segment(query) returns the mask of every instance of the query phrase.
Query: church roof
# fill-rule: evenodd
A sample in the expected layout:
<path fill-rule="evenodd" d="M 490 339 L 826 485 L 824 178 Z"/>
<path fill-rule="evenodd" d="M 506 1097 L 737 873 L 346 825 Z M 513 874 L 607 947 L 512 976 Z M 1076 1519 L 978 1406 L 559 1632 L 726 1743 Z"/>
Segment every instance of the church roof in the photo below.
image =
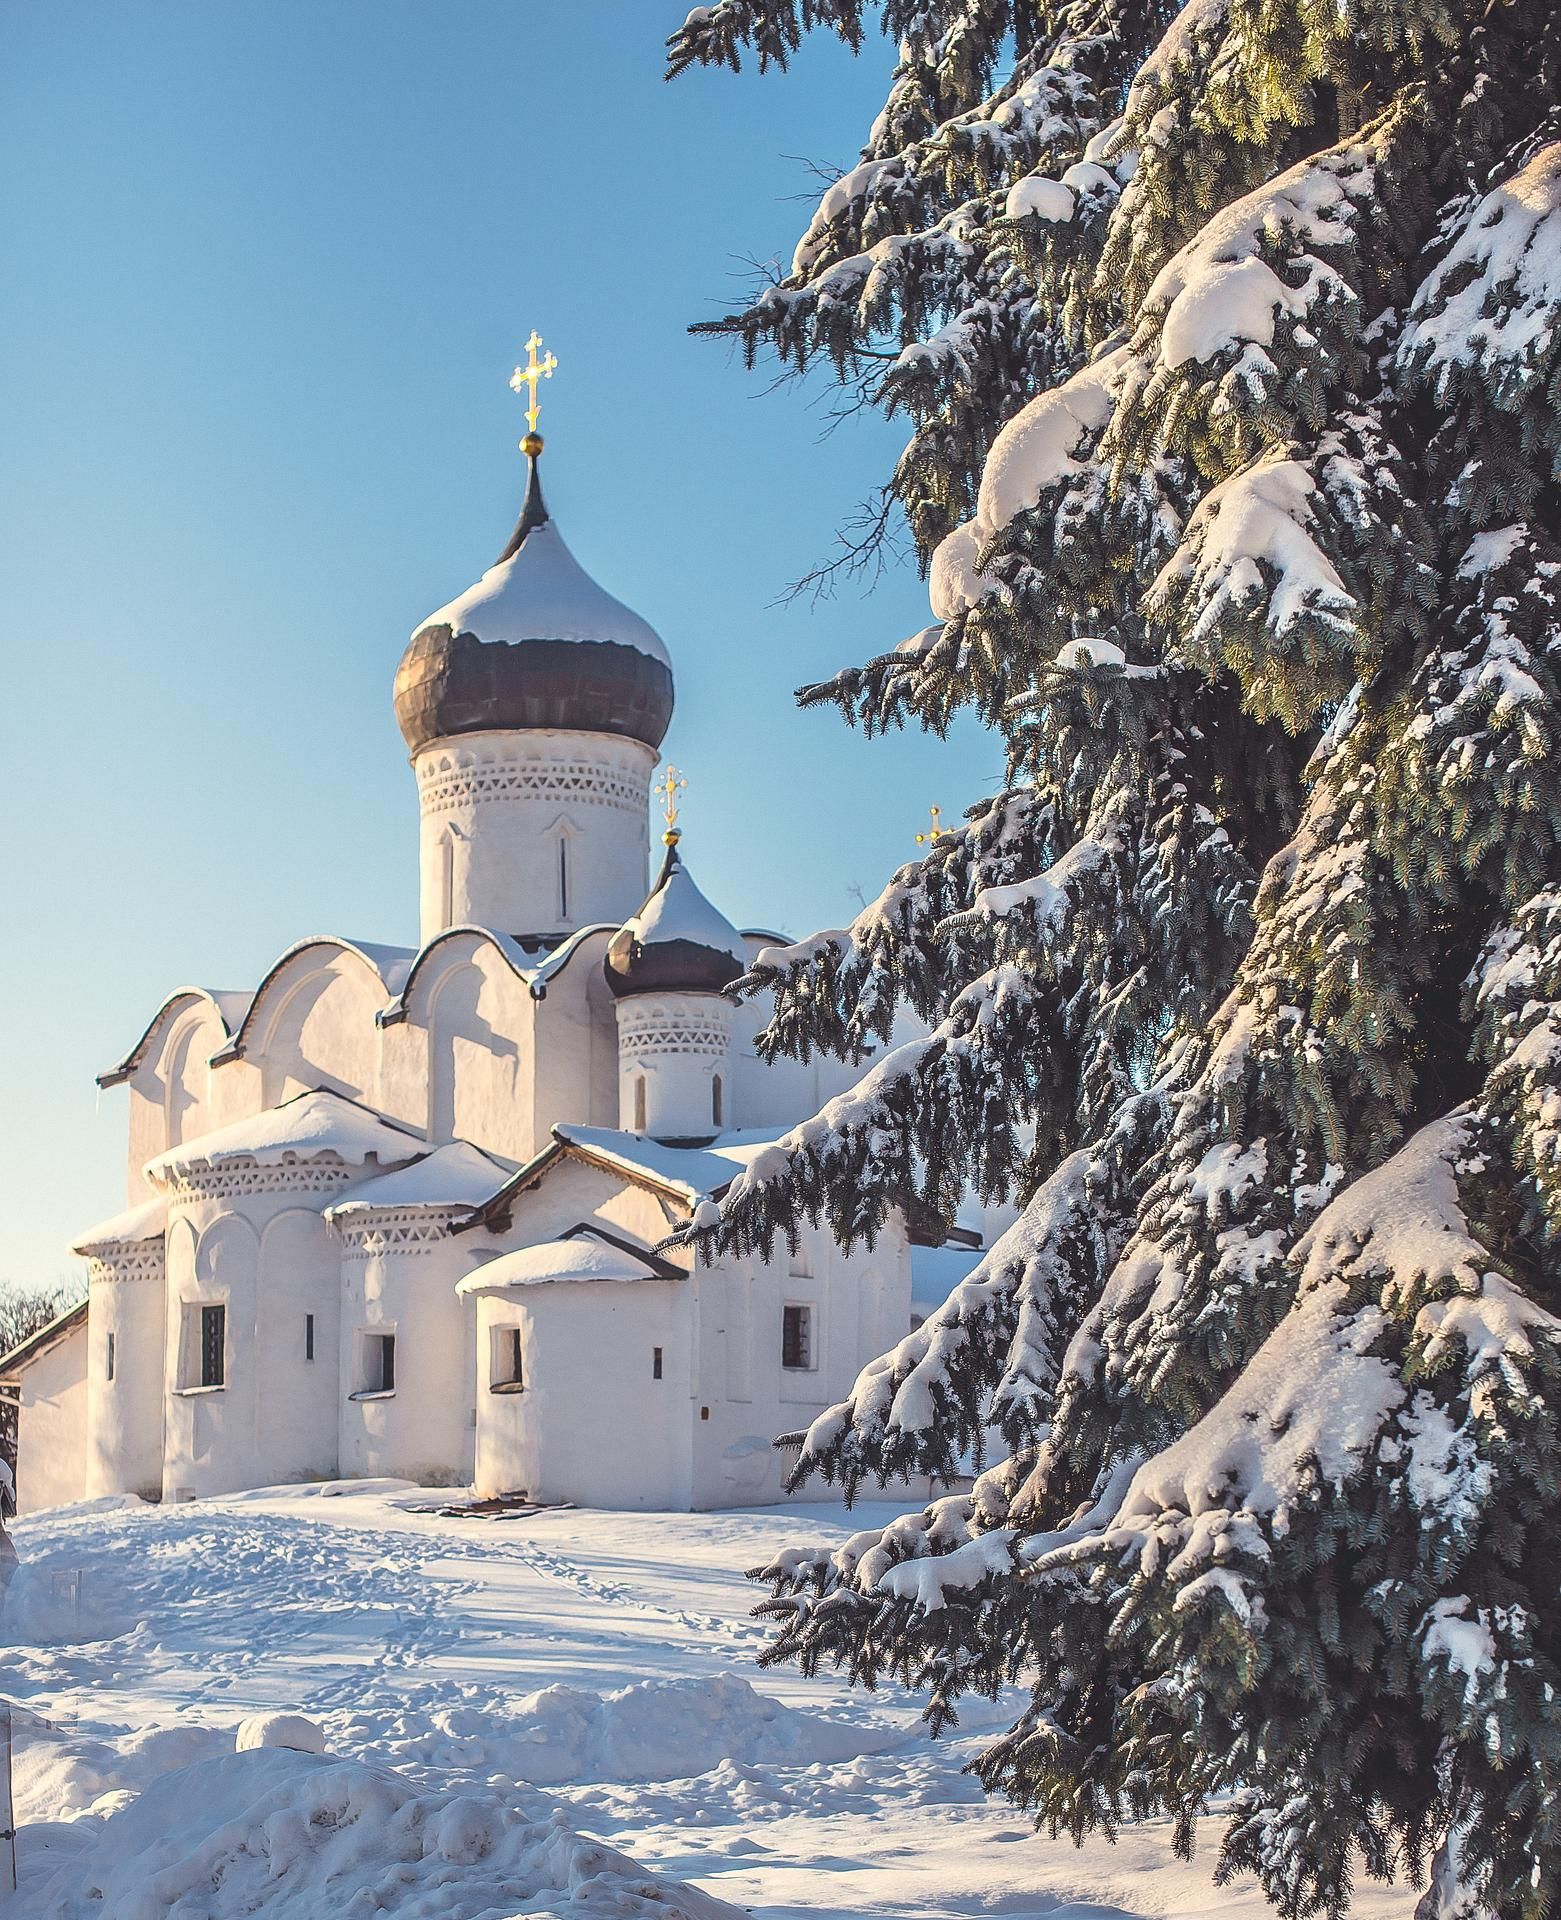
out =
<path fill-rule="evenodd" d="M 622 734 L 658 747 L 670 722 L 674 695 L 670 659 L 655 629 L 588 576 L 564 542 L 543 500 L 536 456 L 532 454 L 525 505 L 509 546 L 478 582 L 420 622 L 397 671 L 394 698 L 398 723 L 413 753 L 435 739 L 473 731 L 548 728 Z"/>
<path fill-rule="evenodd" d="M 349 1164 L 362 1164 L 374 1157 L 387 1164 L 423 1155 L 427 1146 L 419 1135 L 356 1101 L 324 1088 L 299 1094 L 277 1106 L 181 1143 L 150 1160 L 144 1171 L 153 1184 L 167 1183 L 189 1168 L 247 1159 L 261 1165 L 284 1165 L 329 1156 Z"/>
<path fill-rule="evenodd" d="M 439 1147 L 411 1165 L 370 1178 L 352 1187 L 325 1212 L 328 1220 L 376 1210 L 436 1209 L 480 1205 L 507 1176 L 509 1169 L 468 1142 L 458 1141 Z"/>
<path fill-rule="evenodd" d="M 575 1159 L 651 1189 L 693 1210 L 703 1199 L 719 1197 L 745 1167 L 780 1137 L 771 1128 L 718 1133 L 702 1144 L 673 1145 L 628 1131 L 562 1123 L 552 1127 L 553 1141 L 454 1227 L 455 1232 L 505 1219 L 518 1196 L 564 1158 Z"/>
<path fill-rule="evenodd" d="M 747 970 L 748 962 L 741 934 L 702 894 L 680 858 L 677 838 L 670 832 L 664 862 L 646 902 L 611 941 L 604 962 L 605 978 L 615 997 L 660 991 L 720 993 Z"/>
<path fill-rule="evenodd" d="M 639 1247 L 590 1223 L 581 1223 L 558 1239 L 535 1244 L 501 1256 L 474 1269 L 458 1283 L 456 1292 L 463 1295 L 532 1286 L 602 1282 L 631 1282 L 687 1278 L 685 1271 L 645 1248 Z"/>
<path fill-rule="evenodd" d="M 168 1208 L 166 1198 L 158 1196 L 121 1212 L 78 1235 L 70 1244 L 70 1252 L 84 1256 L 97 1248 L 115 1245 L 129 1245 L 161 1238 L 166 1227 Z"/>
<path fill-rule="evenodd" d="M 98 1086 L 106 1090 L 124 1083 L 133 1073 L 144 1057 L 154 1036 L 175 1011 L 195 1001 L 205 1001 L 216 1011 L 226 1039 L 230 1039 L 242 1023 L 254 999 L 251 991 L 182 987 L 165 997 L 130 1050 L 113 1066 L 96 1077 Z"/>

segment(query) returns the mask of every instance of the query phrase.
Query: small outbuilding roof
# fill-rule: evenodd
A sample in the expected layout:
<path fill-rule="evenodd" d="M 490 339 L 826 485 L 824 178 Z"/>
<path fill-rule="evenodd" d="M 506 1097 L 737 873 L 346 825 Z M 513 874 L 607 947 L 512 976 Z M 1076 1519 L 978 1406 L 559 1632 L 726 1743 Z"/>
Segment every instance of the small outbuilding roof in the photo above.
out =
<path fill-rule="evenodd" d="M 247 1159 L 262 1165 L 278 1165 L 330 1156 L 347 1164 L 362 1164 L 373 1158 L 387 1165 L 422 1156 L 428 1149 L 421 1136 L 358 1102 L 325 1088 L 298 1094 L 284 1103 L 177 1145 L 147 1163 L 145 1176 L 155 1184 L 165 1183 L 189 1168 Z"/>
<path fill-rule="evenodd" d="M 116 1245 L 129 1245 L 161 1238 L 166 1227 L 168 1207 L 165 1197 L 157 1196 L 119 1213 L 80 1234 L 71 1242 L 70 1251 L 79 1255 L 86 1255 L 98 1248 Z"/>
<path fill-rule="evenodd" d="M 770 1129 L 723 1132 L 697 1144 L 667 1144 L 633 1132 L 560 1123 L 552 1127 L 553 1142 L 513 1175 L 467 1217 L 455 1223 L 456 1232 L 507 1217 L 518 1195 L 541 1179 L 558 1162 L 568 1157 L 615 1174 L 625 1181 L 650 1188 L 692 1210 L 702 1199 L 718 1197 L 753 1159 L 774 1145 L 778 1136 Z"/>
<path fill-rule="evenodd" d="M 481 1204 L 507 1177 L 510 1169 L 466 1141 L 458 1141 L 440 1147 L 408 1166 L 370 1178 L 352 1187 L 324 1213 L 329 1220 L 372 1211 L 469 1207 Z"/>
<path fill-rule="evenodd" d="M 624 1283 L 687 1278 L 685 1271 L 651 1252 L 590 1223 L 582 1222 L 559 1238 L 509 1252 L 473 1270 L 459 1282 L 456 1291 L 463 1295 L 549 1285 L 613 1282 Z"/>
<path fill-rule="evenodd" d="M 10 1380 L 20 1371 L 79 1330 L 85 1330 L 88 1313 L 88 1301 L 83 1299 L 55 1318 L 0 1359 L 0 1380 Z"/>

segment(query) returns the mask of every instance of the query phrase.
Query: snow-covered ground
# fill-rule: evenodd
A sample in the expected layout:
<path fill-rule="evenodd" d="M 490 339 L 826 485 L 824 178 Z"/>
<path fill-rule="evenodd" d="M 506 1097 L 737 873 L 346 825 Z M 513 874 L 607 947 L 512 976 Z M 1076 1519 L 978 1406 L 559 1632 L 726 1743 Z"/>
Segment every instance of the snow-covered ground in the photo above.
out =
<path fill-rule="evenodd" d="M 290 1920 L 362 1920 L 377 1912 L 461 1920 L 524 1914 L 714 1918 L 734 1907 L 765 1916 L 1007 1916 L 1214 1915 L 1237 1920 L 1266 1911 L 1253 1886 L 1212 1886 L 1212 1838 L 1191 1868 L 1174 1861 L 1163 1822 L 1081 1848 L 1036 1836 L 1013 1808 L 988 1802 L 960 1770 L 1003 1709 L 975 1702 L 958 1737 L 928 1742 L 913 1703 L 753 1664 L 764 1639 L 742 1571 L 786 1543 L 839 1536 L 889 1516 L 891 1508 L 821 1506 L 710 1515 L 622 1515 L 562 1510 L 497 1523 L 410 1513 L 405 1491 L 364 1485 L 330 1497 L 302 1488 L 166 1508 L 104 1504 L 36 1517 L 16 1529 L 21 1563 L 0 1619 L 0 1692 L 14 1702 L 21 1894 L 0 1893 L 0 1920 L 49 1914 L 61 1920 L 231 1920 L 255 1912 Z M 305 1713 L 324 1732 L 324 1756 L 272 1747 L 234 1753 L 238 1723 L 258 1712 Z M 1369 1920 L 1409 1915 L 1412 1893 L 1364 1889 L 1356 1910 Z"/>

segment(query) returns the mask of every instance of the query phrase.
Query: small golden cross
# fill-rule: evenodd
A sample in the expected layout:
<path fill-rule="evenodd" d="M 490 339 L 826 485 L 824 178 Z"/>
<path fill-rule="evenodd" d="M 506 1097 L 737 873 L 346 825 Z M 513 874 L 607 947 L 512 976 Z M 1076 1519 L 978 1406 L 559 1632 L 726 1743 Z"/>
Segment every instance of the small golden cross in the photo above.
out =
<path fill-rule="evenodd" d="M 940 836 L 941 809 L 935 805 L 930 808 L 931 826 L 931 833 L 923 832 L 916 835 L 916 844 L 924 845 L 935 843 Z"/>
<path fill-rule="evenodd" d="M 511 378 L 510 386 L 517 394 L 529 389 L 529 402 L 526 414 L 529 434 L 536 435 L 539 407 L 537 399 L 537 383 L 544 378 L 550 378 L 558 364 L 555 356 L 550 350 L 539 362 L 536 350 L 543 344 L 539 335 L 534 329 L 527 343 L 528 361 L 526 366 L 516 368 Z"/>
<path fill-rule="evenodd" d="M 687 788 L 687 781 L 676 768 L 669 764 L 662 779 L 655 786 L 653 790 L 661 798 L 666 830 L 664 838 L 669 845 L 680 835 L 677 823 L 679 815 L 678 798 Z"/>

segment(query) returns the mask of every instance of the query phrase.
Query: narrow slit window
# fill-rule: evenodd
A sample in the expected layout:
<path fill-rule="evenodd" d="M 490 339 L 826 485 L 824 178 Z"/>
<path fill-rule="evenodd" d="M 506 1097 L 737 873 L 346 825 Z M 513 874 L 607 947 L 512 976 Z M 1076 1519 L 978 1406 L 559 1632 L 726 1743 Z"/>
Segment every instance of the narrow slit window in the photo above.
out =
<path fill-rule="evenodd" d="M 663 1377 L 663 1350 L 661 1346 L 654 1346 L 653 1351 L 653 1360 L 652 1371 L 653 1379 L 660 1381 Z"/>
<path fill-rule="evenodd" d="M 220 1304 L 202 1306 L 200 1314 L 200 1384 L 206 1387 L 225 1385 L 225 1306 Z"/>
<path fill-rule="evenodd" d="M 647 1123 L 647 1105 L 645 1076 L 637 1074 L 634 1084 L 633 1111 L 633 1129 L 638 1132 L 645 1132 Z"/>
<path fill-rule="evenodd" d="M 716 1074 L 712 1081 L 712 1123 L 718 1128 L 724 1125 L 724 1089 L 722 1075 Z"/>
<path fill-rule="evenodd" d="M 305 1313 L 304 1342 L 304 1355 L 306 1362 L 313 1362 L 315 1358 L 315 1317 L 313 1313 Z"/>
<path fill-rule="evenodd" d="M 786 1304 L 783 1309 L 782 1348 L 782 1366 L 790 1370 L 809 1370 L 813 1367 L 812 1307 L 799 1304 Z"/>
<path fill-rule="evenodd" d="M 567 836 L 560 834 L 558 842 L 558 876 L 560 911 L 561 921 L 567 921 L 570 911 L 569 896 L 568 849 Z"/>
<path fill-rule="evenodd" d="M 110 1382 L 114 1381 L 116 1369 L 116 1334 L 111 1331 L 106 1334 L 105 1365 L 105 1381 Z"/>

